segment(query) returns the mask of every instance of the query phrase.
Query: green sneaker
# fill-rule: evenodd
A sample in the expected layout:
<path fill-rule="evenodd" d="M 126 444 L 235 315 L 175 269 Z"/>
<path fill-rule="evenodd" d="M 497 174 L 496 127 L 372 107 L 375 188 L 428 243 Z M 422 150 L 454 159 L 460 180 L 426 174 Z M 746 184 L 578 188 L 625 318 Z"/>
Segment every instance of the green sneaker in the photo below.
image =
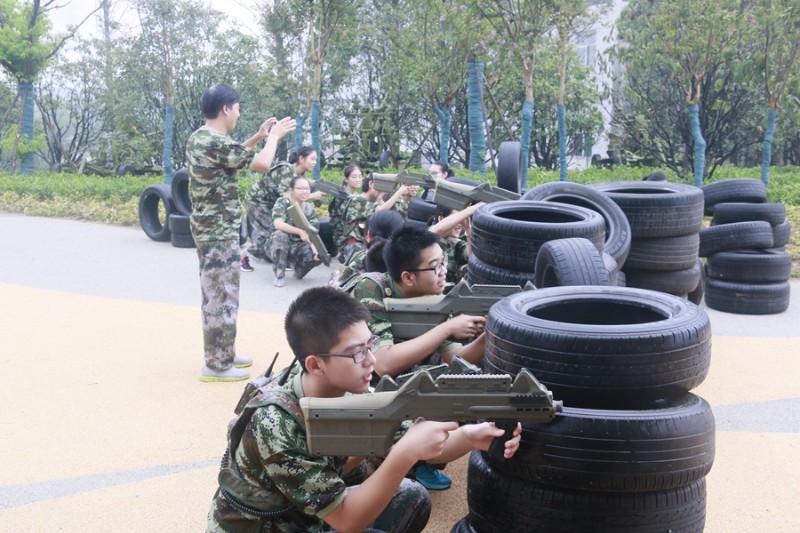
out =
<path fill-rule="evenodd" d="M 248 371 L 233 367 L 223 371 L 217 371 L 205 366 L 204 366 L 201 372 L 200 380 L 204 382 L 227 382 L 247 380 L 250 376 Z"/>

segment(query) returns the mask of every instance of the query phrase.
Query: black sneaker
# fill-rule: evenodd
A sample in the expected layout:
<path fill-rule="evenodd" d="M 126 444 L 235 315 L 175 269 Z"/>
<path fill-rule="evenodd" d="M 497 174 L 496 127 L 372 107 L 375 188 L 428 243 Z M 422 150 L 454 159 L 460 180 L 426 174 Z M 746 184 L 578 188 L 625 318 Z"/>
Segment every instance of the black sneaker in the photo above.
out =
<path fill-rule="evenodd" d="M 245 257 L 241 259 L 240 264 L 241 271 L 248 272 L 253 272 L 254 268 L 250 265 L 249 258 Z"/>

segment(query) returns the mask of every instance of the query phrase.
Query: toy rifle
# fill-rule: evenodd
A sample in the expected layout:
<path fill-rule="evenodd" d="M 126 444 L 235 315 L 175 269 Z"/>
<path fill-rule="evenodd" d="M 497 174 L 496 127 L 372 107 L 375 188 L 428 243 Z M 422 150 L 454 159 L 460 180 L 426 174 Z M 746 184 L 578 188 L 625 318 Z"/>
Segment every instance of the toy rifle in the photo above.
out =
<path fill-rule="evenodd" d="M 348 192 L 340 185 L 335 184 L 322 179 L 317 180 L 312 182 L 311 187 L 313 191 L 321 191 L 325 193 L 336 197 L 343 201 L 348 199 L 350 196 Z"/>
<path fill-rule="evenodd" d="M 518 421 L 540 423 L 550 422 L 563 407 L 562 401 L 553 401 L 552 394 L 524 367 L 514 379 L 509 374 L 457 374 L 443 373 L 434 378 L 428 369 L 416 372 L 399 385 L 388 376 L 384 376 L 378 386 L 379 392 L 351 395 L 335 398 L 301 397 L 300 405 L 306 424 L 308 446 L 311 454 L 319 456 L 384 456 L 389 452 L 401 423 L 421 417 L 428 420 L 469 422 L 482 421 L 505 421 L 500 426 L 507 430 L 507 434 L 494 440 L 490 453 L 502 455 L 503 446 Z"/>
<path fill-rule="evenodd" d="M 437 180 L 435 186 L 434 194 L 432 198 L 433 203 L 442 207 L 461 211 L 473 203 L 482 202 L 490 203 L 492 202 L 510 200 L 518 200 L 521 195 L 510 191 L 484 183 L 477 186 L 473 186 L 441 180 Z"/>
<path fill-rule="evenodd" d="M 502 298 L 535 287 L 529 282 L 523 287 L 515 285 L 468 285 L 465 280 L 460 280 L 447 294 L 405 298 L 384 298 L 384 303 L 389 316 L 393 336 L 404 340 L 416 338 L 441 323 L 459 314 L 486 316 L 491 306 Z"/>
<path fill-rule="evenodd" d="M 382 192 L 393 192 L 399 184 L 406 185 L 416 185 L 425 188 L 434 188 L 435 182 L 429 175 L 420 173 L 411 172 L 406 169 L 397 174 L 386 174 L 372 173 L 375 190 Z"/>
<path fill-rule="evenodd" d="M 326 266 L 330 265 L 331 259 L 326 248 L 319 235 L 319 230 L 310 224 L 305 215 L 297 203 L 293 203 L 287 210 L 287 211 L 295 227 L 302 229 L 306 231 L 316 251 L 319 258 Z"/>

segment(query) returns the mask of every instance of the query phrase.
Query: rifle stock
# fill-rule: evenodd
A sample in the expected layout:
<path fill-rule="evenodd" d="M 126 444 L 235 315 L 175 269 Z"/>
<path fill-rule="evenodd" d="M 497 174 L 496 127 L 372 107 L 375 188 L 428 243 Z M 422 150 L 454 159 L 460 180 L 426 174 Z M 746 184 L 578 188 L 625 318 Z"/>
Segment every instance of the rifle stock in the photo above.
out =
<path fill-rule="evenodd" d="M 552 395 L 527 369 L 522 369 L 514 380 L 509 374 L 443 374 L 434 379 L 427 370 L 419 371 L 393 391 L 358 394 L 335 398 L 300 398 L 300 404 L 306 423 L 308 445 L 311 453 L 318 456 L 385 456 L 392 445 L 397 431 L 403 421 L 423 418 L 428 420 L 470 422 L 500 419 L 541 423 L 550 422 L 562 408 L 562 402 L 553 400 Z"/>
<path fill-rule="evenodd" d="M 319 235 L 318 229 L 311 225 L 303 212 L 300 208 L 298 204 L 294 203 L 286 210 L 292 220 L 293 224 L 297 227 L 306 231 L 312 243 L 316 249 L 318 257 L 326 266 L 330 265 L 331 259 L 326 248 Z"/>
<path fill-rule="evenodd" d="M 534 288 L 530 282 L 523 287 L 512 285 L 468 285 L 465 280 L 460 280 L 446 295 L 435 295 L 412 298 L 385 298 L 384 303 L 389 316 L 393 336 L 404 340 L 416 338 L 441 323 L 459 314 L 485 316 L 493 304 L 506 296 Z"/>
<path fill-rule="evenodd" d="M 311 187 L 313 191 L 321 191 L 325 193 L 336 197 L 342 200 L 347 200 L 350 196 L 348 192 L 341 186 L 322 179 L 313 181 Z"/>

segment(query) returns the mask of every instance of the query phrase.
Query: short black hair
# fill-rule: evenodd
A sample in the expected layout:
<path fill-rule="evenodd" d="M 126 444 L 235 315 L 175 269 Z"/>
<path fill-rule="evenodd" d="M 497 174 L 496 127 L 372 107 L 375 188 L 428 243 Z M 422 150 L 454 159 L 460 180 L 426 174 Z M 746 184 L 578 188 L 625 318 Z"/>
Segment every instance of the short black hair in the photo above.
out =
<path fill-rule="evenodd" d="M 367 220 L 367 230 L 371 233 L 373 237 L 381 237 L 385 239 L 389 239 L 398 231 L 403 227 L 405 222 L 401 214 L 396 211 L 390 209 L 387 209 L 374 212 Z"/>
<path fill-rule="evenodd" d="M 309 288 L 299 295 L 290 305 L 285 318 L 284 326 L 287 339 L 295 357 L 300 363 L 301 367 L 305 370 L 305 360 L 308 355 L 328 353 L 339 341 L 339 334 L 349 327 L 362 321 L 366 323 L 371 319 L 371 313 L 361 302 L 342 290 L 327 286 Z"/>
<path fill-rule="evenodd" d="M 217 118 L 221 110 L 226 106 L 231 106 L 236 103 L 240 102 L 240 96 L 238 92 L 229 86 L 224 84 L 216 84 L 207 88 L 204 92 L 201 99 L 201 107 L 204 118 L 209 119 Z"/>
<path fill-rule="evenodd" d="M 388 273 L 394 281 L 399 282 L 403 271 L 408 271 L 416 269 L 420 263 L 422 250 L 438 243 L 439 239 L 437 235 L 427 230 L 406 226 L 394 234 L 384 247 L 383 256 Z"/>
<path fill-rule="evenodd" d="M 372 172 L 370 172 L 367 176 L 363 178 L 362 185 L 361 184 L 362 192 L 364 193 L 368 192 L 370 188 L 370 183 L 374 180 L 374 176 Z"/>

